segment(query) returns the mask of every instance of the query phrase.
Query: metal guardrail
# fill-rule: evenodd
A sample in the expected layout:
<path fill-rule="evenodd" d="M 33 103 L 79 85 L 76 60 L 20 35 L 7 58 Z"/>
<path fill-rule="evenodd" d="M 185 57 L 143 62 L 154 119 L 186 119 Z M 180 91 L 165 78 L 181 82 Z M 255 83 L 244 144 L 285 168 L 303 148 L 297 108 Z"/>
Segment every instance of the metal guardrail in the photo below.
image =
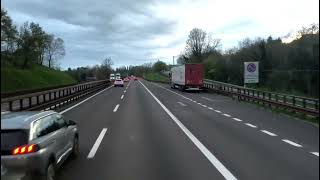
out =
<path fill-rule="evenodd" d="M 97 91 L 111 84 L 109 80 L 99 80 L 101 81 L 96 81 L 60 88 L 54 89 L 33 93 L 26 94 L 12 97 L 5 98 L 1 98 L 1 111 L 12 111 L 33 110 L 40 110 L 48 108 L 53 109 L 65 103 L 69 103 L 86 95 Z"/>
<path fill-rule="evenodd" d="M 316 99 L 304 97 L 285 94 L 258 90 L 257 89 L 247 88 L 240 86 L 224 83 L 207 79 L 204 79 L 204 85 L 205 87 L 227 95 L 237 96 L 239 100 L 255 101 L 259 103 L 267 104 L 270 106 L 281 107 L 298 112 L 314 116 L 319 117 L 319 99 Z"/>

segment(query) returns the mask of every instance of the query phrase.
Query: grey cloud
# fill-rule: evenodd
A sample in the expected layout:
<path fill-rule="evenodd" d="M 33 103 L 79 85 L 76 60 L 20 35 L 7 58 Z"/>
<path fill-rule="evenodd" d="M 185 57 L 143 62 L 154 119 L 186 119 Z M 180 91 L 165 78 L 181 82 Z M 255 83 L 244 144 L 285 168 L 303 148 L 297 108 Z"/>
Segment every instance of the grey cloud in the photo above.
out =
<path fill-rule="evenodd" d="M 153 38 L 172 33 L 175 28 L 177 22 L 155 16 L 150 7 L 160 2 L 155 0 L 138 0 L 140 1 L 124 0 L 111 1 L 105 0 L 88 1 L 70 0 L 65 1 L 61 0 L 5 0 L 0 3 L 8 12 L 13 18 L 17 14 L 28 16 L 35 22 L 40 24 L 46 30 L 64 39 L 66 47 L 66 56 L 61 62 L 64 69 L 70 66 L 75 67 L 79 65 L 93 65 L 102 61 L 104 57 L 109 56 L 113 57 L 116 65 L 121 65 L 133 63 L 134 64 L 142 61 L 134 61 L 134 59 L 143 59 L 147 54 L 151 54 L 157 49 L 162 47 L 158 45 L 150 43 Z M 167 0 L 160 3 L 171 3 L 171 1 Z"/>

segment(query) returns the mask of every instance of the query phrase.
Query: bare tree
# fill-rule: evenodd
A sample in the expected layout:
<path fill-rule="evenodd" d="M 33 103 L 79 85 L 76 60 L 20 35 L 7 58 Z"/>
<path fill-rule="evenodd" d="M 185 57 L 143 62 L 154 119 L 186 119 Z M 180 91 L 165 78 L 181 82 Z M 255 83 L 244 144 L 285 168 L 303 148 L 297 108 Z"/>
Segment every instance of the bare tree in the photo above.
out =
<path fill-rule="evenodd" d="M 213 51 L 217 49 L 220 45 L 220 40 L 218 39 L 212 39 L 212 37 L 208 35 L 207 34 L 206 32 L 200 29 L 197 28 L 193 28 L 195 29 L 192 29 L 189 35 L 188 39 L 186 43 L 185 52 L 186 56 L 190 58 L 191 57 L 195 58 L 196 61 L 201 61 L 201 57 L 205 54 Z"/>
<path fill-rule="evenodd" d="M 49 35 L 47 38 L 47 46 L 46 50 L 48 66 L 50 68 L 52 68 L 55 64 L 57 60 L 63 58 L 61 57 L 65 56 L 65 52 L 64 41 L 60 38 L 54 38 L 54 36 L 53 35 Z"/>
<path fill-rule="evenodd" d="M 108 57 L 104 59 L 102 63 L 102 66 L 106 67 L 111 69 L 113 64 L 114 64 L 111 57 Z"/>

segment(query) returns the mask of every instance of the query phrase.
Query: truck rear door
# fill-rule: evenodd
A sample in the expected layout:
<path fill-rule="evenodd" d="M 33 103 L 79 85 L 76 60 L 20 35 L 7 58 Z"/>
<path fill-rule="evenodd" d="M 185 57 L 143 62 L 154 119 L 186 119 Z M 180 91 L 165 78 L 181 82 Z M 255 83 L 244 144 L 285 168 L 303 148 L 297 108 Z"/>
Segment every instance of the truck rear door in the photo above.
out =
<path fill-rule="evenodd" d="M 203 65 L 201 64 L 186 64 L 185 69 L 185 71 L 186 85 L 193 86 L 202 86 L 203 84 Z"/>

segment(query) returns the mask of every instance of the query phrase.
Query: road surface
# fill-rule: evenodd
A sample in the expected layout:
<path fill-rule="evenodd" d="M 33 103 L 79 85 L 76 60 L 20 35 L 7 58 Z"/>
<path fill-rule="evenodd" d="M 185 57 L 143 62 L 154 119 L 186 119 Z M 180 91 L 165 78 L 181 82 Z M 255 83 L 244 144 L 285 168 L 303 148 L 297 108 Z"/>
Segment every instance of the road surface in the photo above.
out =
<path fill-rule="evenodd" d="M 319 179 L 319 128 L 311 124 L 282 115 L 273 113 L 250 104 L 234 101 L 227 97 L 206 93 L 191 93 L 172 90 L 169 86 L 140 80 L 141 81 L 131 81 L 124 87 L 110 87 L 85 100 L 79 104 L 75 103 L 67 108 L 58 110 L 67 118 L 78 122 L 80 137 L 80 156 L 74 160 L 68 160 L 57 173 L 57 180 L 83 179 L 142 180 L 171 180 L 244 179 L 248 180 L 265 179 L 291 179 Z"/>

